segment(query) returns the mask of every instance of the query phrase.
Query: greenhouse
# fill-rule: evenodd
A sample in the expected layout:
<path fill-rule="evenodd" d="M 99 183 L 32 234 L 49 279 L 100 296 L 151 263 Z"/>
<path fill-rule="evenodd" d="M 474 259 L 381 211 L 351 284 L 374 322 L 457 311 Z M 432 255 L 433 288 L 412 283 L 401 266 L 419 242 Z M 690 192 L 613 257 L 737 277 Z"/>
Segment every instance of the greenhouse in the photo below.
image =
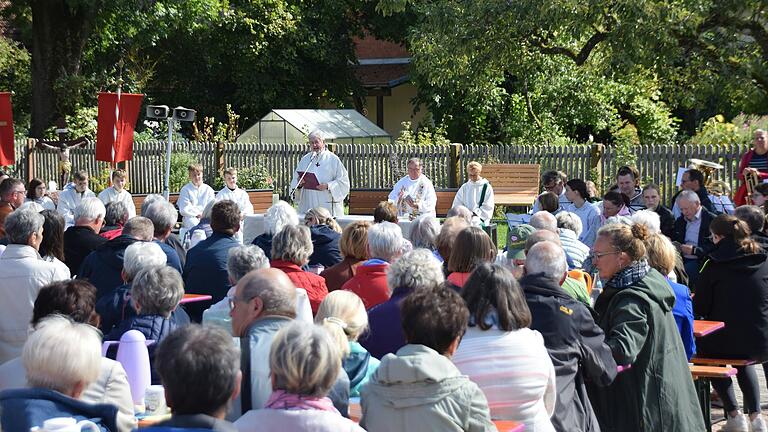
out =
<path fill-rule="evenodd" d="M 237 142 L 280 143 L 301 143 L 306 142 L 306 136 L 314 130 L 320 130 L 324 132 L 327 140 L 337 143 L 370 144 L 375 143 L 391 143 L 392 137 L 385 131 L 377 126 L 358 112 L 352 109 L 274 109 L 237 138 Z"/>

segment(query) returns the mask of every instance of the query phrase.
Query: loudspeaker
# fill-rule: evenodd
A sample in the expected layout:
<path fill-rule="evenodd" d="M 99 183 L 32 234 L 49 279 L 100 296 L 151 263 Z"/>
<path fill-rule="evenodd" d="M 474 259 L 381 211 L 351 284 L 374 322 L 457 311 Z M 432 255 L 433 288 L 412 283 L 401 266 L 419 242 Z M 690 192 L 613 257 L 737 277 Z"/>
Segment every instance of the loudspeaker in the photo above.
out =
<path fill-rule="evenodd" d="M 164 119 L 168 118 L 170 112 L 170 108 L 166 105 L 149 105 L 146 109 L 146 117 L 153 119 Z"/>
<path fill-rule="evenodd" d="M 194 121 L 196 111 L 191 109 L 186 108 L 179 106 L 173 109 L 173 118 L 178 121 L 187 121 L 189 122 Z"/>

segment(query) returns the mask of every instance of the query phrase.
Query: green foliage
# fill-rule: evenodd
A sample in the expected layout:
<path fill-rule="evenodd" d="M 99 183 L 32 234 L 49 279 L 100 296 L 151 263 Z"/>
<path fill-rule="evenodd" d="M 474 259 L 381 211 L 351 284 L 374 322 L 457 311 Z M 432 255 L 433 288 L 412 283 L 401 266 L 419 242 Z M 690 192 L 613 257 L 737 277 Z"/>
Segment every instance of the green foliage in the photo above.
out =
<path fill-rule="evenodd" d="M 30 114 L 31 82 L 31 58 L 29 53 L 19 44 L 3 36 L 0 36 L 0 92 L 13 92 L 12 99 L 14 119 L 14 128 L 17 135 L 23 136 L 29 128 Z"/>
<path fill-rule="evenodd" d="M 447 137 L 445 127 L 442 125 L 432 129 L 425 125 L 421 125 L 416 133 L 414 133 L 411 123 L 406 121 L 401 123 L 402 128 L 398 136 L 394 141 L 395 144 L 406 145 L 447 145 L 451 143 Z"/>
<path fill-rule="evenodd" d="M 238 186 L 243 189 L 273 189 L 274 185 L 273 178 L 266 169 L 263 158 L 261 158 L 255 165 L 247 167 L 237 167 Z M 224 181 L 223 176 L 218 176 L 214 183 L 214 189 L 219 190 L 224 187 Z"/>
<path fill-rule="evenodd" d="M 69 138 L 73 138 L 86 137 L 90 139 L 95 140 L 97 133 L 97 124 L 98 108 L 94 106 L 92 107 L 77 107 L 72 115 L 65 116 L 69 130 Z M 56 127 L 52 126 L 45 130 L 44 136 L 49 139 L 59 139 L 55 131 Z"/>
<path fill-rule="evenodd" d="M 689 143 L 694 144 L 712 145 L 728 147 L 737 146 L 743 144 L 747 145 L 752 143 L 755 129 L 768 129 L 768 116 L 758 116 L 741 114 L 737 116 L 729 122 L 725 121 L 725 116 L 718 114 L 706 120 L 702 124 L 697 130 L 696 134 L 690 138 Z"/>
<path fill-rule="evenodd" d="M 99 168 L 96 174 L 92 174 L 89 178 L 89 187 L 93 192 L 97 194 L 110 186 L 110 181 L 111 171 L 108 162 L 98 162 Z"/>
<path fill-rule="evenodd" d="M 180 191 L 183 186 L 189 182 L 188 166 L 191 164 L 200 162 L 195 157 L 188 153 L 180 152 L 171 153 L 171 166 L 169 180 L 169 191 L 172 193 Z M 163 158 L 163 167 L 164 163 L 165 158 Z"/>

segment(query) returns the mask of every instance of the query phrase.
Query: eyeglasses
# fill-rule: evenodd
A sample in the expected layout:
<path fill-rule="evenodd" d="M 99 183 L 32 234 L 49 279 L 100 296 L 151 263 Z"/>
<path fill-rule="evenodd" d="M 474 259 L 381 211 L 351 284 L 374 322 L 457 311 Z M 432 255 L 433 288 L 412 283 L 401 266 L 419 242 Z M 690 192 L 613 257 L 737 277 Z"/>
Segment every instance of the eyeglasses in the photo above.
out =
<path fill-rule="evenodd" d="M 556 183 L 549 185 L 545 185 L 544 184 L 543 189 L 547 191 L 551 191 L 561 184 L 560 182 L 556 182 Z"/>
<path fill-rule="evenodd" d="M 26 194 L 27 191 L 25 190 L 19 190 L 17 191 L 13 191 L 12 194 L 17 194 L 21 193 L 22 194 Z"/>
<path fill-rule="evenodd" d="M 240 302 L 247 303 L 251 301 L 251 300 L 256 297 L 253 297 L 246 299 L 239 298 L 235 295 L 231 296 L 227 296 L 228 301 L 230 309 L 230 310 L 234 310 L 235 305 L 238 301 Z"/>
<path fill-rule="evenodd" d="M 600 258 L 607 255 L 619 254 L 622 252 L 620 251 L 612 251 L 610 252 L 601 252 L 603 253 L 592 252 L 589 256 L 593 262 Z"/>

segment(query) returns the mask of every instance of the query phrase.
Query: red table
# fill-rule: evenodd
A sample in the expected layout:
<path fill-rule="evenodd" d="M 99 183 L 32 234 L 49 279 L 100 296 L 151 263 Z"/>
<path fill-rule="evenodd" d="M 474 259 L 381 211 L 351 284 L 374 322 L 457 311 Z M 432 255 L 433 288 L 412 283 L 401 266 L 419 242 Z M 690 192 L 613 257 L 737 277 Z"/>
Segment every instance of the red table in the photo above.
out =
<path fill-rule="evenodd" d="M 180 304 L 192 303 L 193 302 L 208 301 L 212 300 L 212 296 L 210 295 L 192 294 L 184 294 L 183 298 L 180 302 Z"/>
<path fill-rule="evenodd" d="M 702 337 L 710 334 L 716 331 L 725 327 L 725 323 L 718 321 L 694 320 L 694 337 Z"/>
<path fill-rule="evenodd" d="M 497 428 L 499 432 L 524 432 L 524 424 L 519 423 L 514 421 L 494 421 L 494 423 Z"/>

